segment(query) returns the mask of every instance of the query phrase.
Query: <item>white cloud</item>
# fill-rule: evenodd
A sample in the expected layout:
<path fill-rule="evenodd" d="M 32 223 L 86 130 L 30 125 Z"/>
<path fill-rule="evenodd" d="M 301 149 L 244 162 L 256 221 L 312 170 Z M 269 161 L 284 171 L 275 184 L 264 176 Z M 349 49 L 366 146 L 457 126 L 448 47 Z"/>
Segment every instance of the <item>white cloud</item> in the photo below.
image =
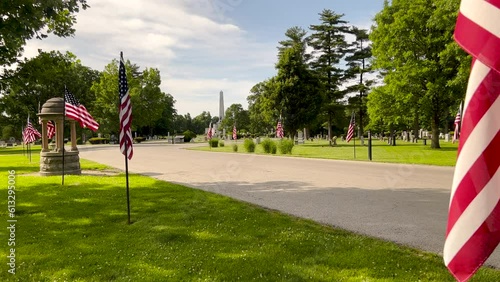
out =
<path fill-rule="evenodd" d="M 105 1 L 89 0 L 90 8 L 77 15 L 76 34 L 74 38 L 59 38 L 52 36 L 44 40 L 31 40 L 27 45 L 23 56 L 32 57 L 38 54 L 38 48 L 46 51 L 55 50 L 72 52 L 86 65 L 100 71 L 123 50 L 124 57 L 143 68 L 154 67 L 161 71 L 163 91 L 171 93 L 177 102 L 176 107 L 180 114 L 190 113 L 193 117 L 205 110 L 209 111 L 213 114 L 218 113 L 218 97 L 220 89 L 224 91 L 226 98 L 226 107 L 235 102 L 247 107 L 246 98 L 252 86 L 272 75 L 276 58 L 275 44 L 266 44 L 255 42 L 247 37 L 247 33 L 224 16 L 224 9 L 229 9 L 239 2 L 235 0 L 227 2 L 225 7 L 217 7 L 218 1 L 180 0 L 164 1 L 160 0 L 138 1 L 109 0 Z"/>

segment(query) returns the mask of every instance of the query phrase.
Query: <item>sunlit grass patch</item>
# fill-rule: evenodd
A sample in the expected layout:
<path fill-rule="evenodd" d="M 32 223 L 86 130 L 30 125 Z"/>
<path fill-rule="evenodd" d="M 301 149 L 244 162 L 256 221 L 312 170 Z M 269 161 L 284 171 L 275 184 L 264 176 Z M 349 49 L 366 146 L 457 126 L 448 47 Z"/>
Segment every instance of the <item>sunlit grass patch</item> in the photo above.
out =
<path fill-rule="evenodd" d="M 0 254 L 3 270 L 0 274 L 0 281 L 261 281 L 454 281 L 448 273 L 440 256 L 427 253 L 337 229 L 244 203 L 222 196 L 137 175 L 131 175 L 130 186 L 132 218 L 133 224 L 127 225 L 125 182 L 122 174 L 104 177 L 90 176 L 67 176 L 65 186 L 61 186 L 60 177 L 42 177 L 24 174 L 33 170 L 36 164 L 28 164 L 23 156 L 11 154 L 9 163 L 0 162 L 0 181 L 6 181 L 10 165 L 19 168 L 16 180 L 16 276 L 7 273 L 7 228 L 0 228 Z M 482 268 L 472 281 L 500 281 L 500 271 Z M 0 216 L 6 225 L 7 208 L 0 210 Z M 7 199 L 6 186 L 1 186 L 0 197 Z"/>

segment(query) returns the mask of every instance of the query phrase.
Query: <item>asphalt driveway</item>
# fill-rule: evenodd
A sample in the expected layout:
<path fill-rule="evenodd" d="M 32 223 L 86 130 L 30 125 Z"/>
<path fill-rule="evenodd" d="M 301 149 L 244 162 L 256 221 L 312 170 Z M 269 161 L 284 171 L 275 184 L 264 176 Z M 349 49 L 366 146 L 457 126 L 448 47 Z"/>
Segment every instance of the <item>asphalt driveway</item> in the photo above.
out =
<path fill-rule="evenodd" d="M 324 160 L 248 154 L 220 153 L 186 150 L 192 144 L 178 145 L 157 143 L 153 144 L 144 143 L 135 145 L 133 158 L 129 163 L 129 171 L 153 177 L 159 179 L 225 195 L 230 197 L 344 229 L 395 242 L 435 253 L 441 254 L 444 243 L 449 195 L 454 168 L 417 165 L 389 164 L 352 161 Z M 80 157 L 112 166 L 124 170 L 124 158 L 116 145 L 104 146 L 81 146 Z M 500 255 L 497 250 L 485 264 L 500 268 Z"/>

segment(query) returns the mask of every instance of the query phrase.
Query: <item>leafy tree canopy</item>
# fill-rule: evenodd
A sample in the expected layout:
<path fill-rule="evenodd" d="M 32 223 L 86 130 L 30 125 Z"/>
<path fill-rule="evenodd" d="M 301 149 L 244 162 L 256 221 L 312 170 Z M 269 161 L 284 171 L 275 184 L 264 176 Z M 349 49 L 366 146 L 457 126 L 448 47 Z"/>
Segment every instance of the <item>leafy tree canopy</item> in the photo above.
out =
<path fill-rule="evenodd" d="M 48 33 L 52 33 L 58 36 L 63 37 L 72 36 L 75 32 L 73 26 L 76 22 L 76 15 L 81 9 L 85 9 L 89 7 L 86 0 L 20 0 L 10 1 L 0 1 L 0 65 L 9 65 L 16 62 L 16 58 L 22 54 L 24 46 L 27 40 L 34 38 L 40 39 L 46 38 Z"/>

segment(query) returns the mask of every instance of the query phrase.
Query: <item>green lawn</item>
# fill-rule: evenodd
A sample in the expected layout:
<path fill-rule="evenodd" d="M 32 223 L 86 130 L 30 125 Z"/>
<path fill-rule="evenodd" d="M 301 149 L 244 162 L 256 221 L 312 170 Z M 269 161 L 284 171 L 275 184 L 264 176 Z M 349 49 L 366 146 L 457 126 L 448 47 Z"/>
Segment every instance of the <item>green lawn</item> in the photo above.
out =
<path fill-rule="evenodd" d="M 233 200 L 227 197 L 168 183 L 137 175 L 130 176 L 131 189 L 132 225 L 127 225 L 125 189 L 123 174 L 106 176 L 66 176 L 65 186 L 61 186 L 61 177 L 39 177 L 33 174 L 38 171 L 38 155 L 34 154 L 31 164 L 18 149 L 0 149 L 0 173 L 2 205 L 0 215 L 4 220 L 4 228 L 0 228 L 0 242 L 4 242 L 0 248 L 1 264 L 0 281 L 252 281 L 454 281 L 446 269 L 440 256 L 427 253 L 340 230 Z M 9 254 L 7 222 L 7 178 L 9 170 L 16 170 L 16 231 L 15 235 L 16 275 L 8 273 L 7 258 Z M 500 271 L 483 267 L 471 281 L 500 281 Z M 82 168 L 102 170 L 107 167 L 84 160 Z"/>
<path fill-rule="evenodd" d="M 372 153 L 372 161 L 378 162 L 420 164 L 446 166 L 454 166 L 456 162 L 458 144 L 449 142 L 440 142 L 441 149 L 431 149 L 429 139 L 425 147 L 422 140 L 416 143 L 405 142 L 398 140 L 396 146 L 391 146 L 384 142 L 377 140 L 373 140 Z M 354 147 L 353 142 L 347 143 L 342 141 L 338 141 L 336 146 L 329 146 L 328 142 L 323 140 L 317 141 L 307 141 L 303 144 L 294 146 L 291 156 L 328 159 L 368 161 L 368 148 L 366 140 L 364 146 L 360 146 L 359 140 L 356 140 L 356 157 L 354 157 Z M 193 150 L 201 150 L 217 152 L 233 152 L 232 147 L 235 141 L 226 141 L 224 147 L 210 148 L 208 146 L 194 147 Z M 239 153 L 245 153 L 242 141 L 237 141 Z M 255 154 L 265 154 L 262 148 L 259 144 L 256 148 Z M 278 149 L 278 155 L 280 154 Z"/>

